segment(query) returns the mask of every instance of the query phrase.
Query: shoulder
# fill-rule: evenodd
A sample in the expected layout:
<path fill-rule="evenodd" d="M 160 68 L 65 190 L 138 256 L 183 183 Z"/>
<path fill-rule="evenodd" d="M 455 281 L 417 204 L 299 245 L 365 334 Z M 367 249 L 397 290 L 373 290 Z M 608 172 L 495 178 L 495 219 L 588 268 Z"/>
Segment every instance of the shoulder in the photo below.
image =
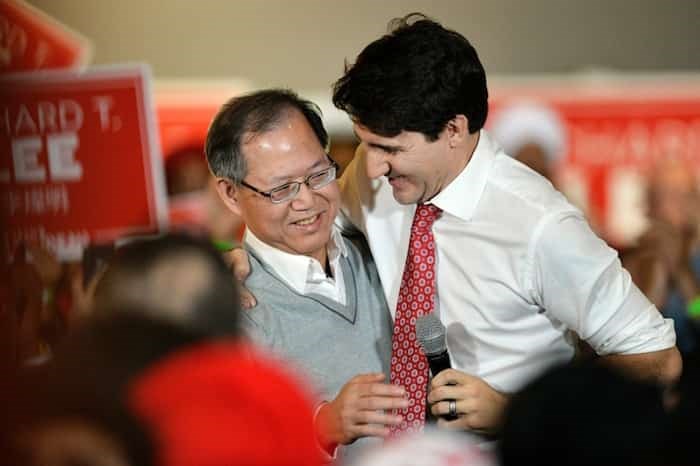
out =
<path fill-rule="evenodd" d="M 553 211 L 577 211 L 575 207 L 567 201 L 563 194 L 553 187 L 551 182 L 523 164 L 512 158 L 504 153 L 500 153 L 495 156 L 492 172 L 488 182 L 489 187 L 502 197 L 534 212 L 545 213 Z"/>

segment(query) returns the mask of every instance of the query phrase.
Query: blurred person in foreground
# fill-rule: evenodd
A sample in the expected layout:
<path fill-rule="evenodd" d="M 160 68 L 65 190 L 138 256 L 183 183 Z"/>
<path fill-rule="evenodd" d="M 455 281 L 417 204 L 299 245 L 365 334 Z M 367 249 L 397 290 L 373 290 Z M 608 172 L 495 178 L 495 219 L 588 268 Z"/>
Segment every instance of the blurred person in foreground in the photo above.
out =
<path fill-rule="evenodd" d="M 124 309 L 139 309 L 145 314 L 202 330 L 211 335 L 226 336 L 240 336 L 240 307 L 238 293 L 229 268 L 215 247 L 206 240 L 183 234 L 171 233 L 148 238 L 135 239 L 117 249 L 96 286 L 93 300 L 94 314 L 110 314 L 120 312 Z"/>
<path fill-rule="evenodd" d="M 649 226 L 635 247 L 624 253 L 623 262 L 630 271 L 635 282 L 665 316 L 673 319 L 679 348 L 683 354 L 689 354 L 698 348 L 698 337 L 694 328 L 700 321 L 700 193 L 698 189 L 698 182 L 692 167 L 679 160 L 671 159 L 658 162 L 650 172 L 647 197 Z"/>
<path fill-rule="evenodd" d="M 489 108 L 485 71 L 472 44 L 460 34 L 416 13 L 392 22 L 391 32 L 366 46 L 334 86 L 333 104 L 350 115 L 360 144 L 357 155 L 340 178 L 341 222 L 349 231 L 359 231 L 367 238 L 394 321 L 391 382 L 408 388 L 410 407 L 397 413 L 405 416 L 400 431 L 421 429 L 428 371 L 424 354 L 415 339 L 415 319 L 424 313 L 437 312 L 447 331 L 447 344 L 453 369 L 444 370 L 431 380 L 427 400 L 434 415 L 457 414 L 456 420 L 439 419 L 439 427 L 497 432 L 510 395 L 549 367 L 572 360 L 576 344 L 570 332 L 575 332 L 601 356 L 601 361 L 640 378 L 670 385 L 680 374 L 682 365 L 675 343 L 674 328 L 642 294 L 621 266 L 616 253 L 591 231 L 584 217 L 544 178 L 503 152 L 483 129 Z M 237 253 L 239 271 L 236 276 L 245 275 L 245 260 Z"/>
<path fill-rule="evenodd" d="M 47 365 L 25 375 L 23 389 L 9 399 L 10 414 L 2 436 L 6 464 L 35 466 L 148 466 L 315 465 L 320 463 L 312 422 L 312 408 L 305 387 L 280 368 L 280 363 L 263 356 L 241 341 L 209 341 L 209 333 L 164 320 L 154 319 L 135 307 L 116 314 L 97 316 L 85 322 L 65 342 Z"/>
<path fill-rule="evenodd" d="M 497 466 L 497 459 L 494 453 L 486 450 L 481 446 L 478 438 L 467 433 L 441 430 L 431 427 L 422 432 L 409 434 L 393 440 L 382 445 L 369 448 L 355 460 L 351 462 L 349 466 Z"/>
<path fill-rule="evenodd" d="M 220 196 L 232 211 L 243 218 L 247 226 L 243 241 L 251 259 L 251 273 L 246 283 L 259 299 L 259 306 L 243 315 L 250 334 L 258 341 L 295 362 L 311 379 L 323 398 L 330 401 L 319 405 L 317 423 L 320 446 L 332 454 L 338 444 L 349 445 L 340 450 L 343 456 L 349 455 L 367 443 L 368 439 L 355 442 L 359 438 L 386 435 L 389 426 L 397 424 L 402 418 L 382 411 L 405 406 L 404 389 L 385 383 L 391 342 L 391 323 L 378 275 L 365 244 L 342 236 L 334 226 L 339 196 L 335 163 L 327 153 L 328 138 L 317 107 L 290 91 L 273 89 L 256 92 L 232 99 L 222 107 L 212 123 L 207 137 L 206 152 L 211 170 L 215 175 Z"/>
<path fill-rule="evenodd" d="M 669 459 L 668 464 L 683 466 L 695 466 L 698 461 L 697 441 L 698 425 L 700 418 L 700 347 L 696 346 L 692 352 L 684 354 L 684 372 L 675 392 L 675 403 L 670 414 L 671 420 L 671 427 L 668 452 Z M 696 338 L 700 337 L 697 327 L 693 327 L 696 331 Z"/>
<path fill-rule="evenodd" d="M 554 368 L 535 380 L 514 396 L 507 410 L 501 441 L 498 448 L 502 466 L 533 464 L 544 466 L 566 465 L 577 466 L 647 466 L 674 465 L 667 452 L 670 429 L 669 419 L 664 408 L 661 391 L 657 386 L 627 378 L 605 366 L 587 364 Z"/>

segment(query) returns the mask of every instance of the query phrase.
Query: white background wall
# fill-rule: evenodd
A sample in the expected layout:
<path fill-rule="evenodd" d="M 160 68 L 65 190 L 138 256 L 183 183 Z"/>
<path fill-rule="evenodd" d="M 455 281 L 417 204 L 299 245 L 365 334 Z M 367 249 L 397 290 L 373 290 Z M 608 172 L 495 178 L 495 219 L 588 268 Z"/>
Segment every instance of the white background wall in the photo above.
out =
<path fill-rule="evenodd" d="M 348 1 L 318 0 L 30 0 L 33 4 L 90 38 L 95 46 L 93 64 L 143 60 L 152 64 L 156 77 L 248 78 L 258 86 L 286 86 L 298 89 L 326 89 L 341 74 L 344 58 L 352 61 L 362 47 L 385 31 L 388 20 L 412 11 L 422 11 L 465 35 L 474 43 L 489 73 L 515 73 L 570 72 L 589 66 L 638 71 L 671 70 L 700 71 L 700 0 L 407 0 L 403 1 L 359 0 Z"/>

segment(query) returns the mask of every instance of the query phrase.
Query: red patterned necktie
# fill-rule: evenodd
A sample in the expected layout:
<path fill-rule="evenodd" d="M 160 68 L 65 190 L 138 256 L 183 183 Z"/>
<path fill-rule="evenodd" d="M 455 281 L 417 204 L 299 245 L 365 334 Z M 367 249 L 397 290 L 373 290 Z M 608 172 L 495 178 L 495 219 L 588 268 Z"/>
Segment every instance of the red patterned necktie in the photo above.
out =
<path fill-rule="evenodd" d="M 424 426 L 429 370 L 427 360 L 416 338 L 415 327 L 417 318 L 433 311 L 435 291 L 435 246 L 431 227 L 442 211 L 434 205 L 418 204 L 411 229 L 410 242 L 399 293 L 394 322 L 394 330 L 392 342 L 391 373 L 391 383 L 403 386 L 408 391 L 409 407 L 402 410 L 395 410 L 395 414 L 402 414 L 403 422 L 390 430 L 393 436 L 406 431 L 419 431 Z"/>

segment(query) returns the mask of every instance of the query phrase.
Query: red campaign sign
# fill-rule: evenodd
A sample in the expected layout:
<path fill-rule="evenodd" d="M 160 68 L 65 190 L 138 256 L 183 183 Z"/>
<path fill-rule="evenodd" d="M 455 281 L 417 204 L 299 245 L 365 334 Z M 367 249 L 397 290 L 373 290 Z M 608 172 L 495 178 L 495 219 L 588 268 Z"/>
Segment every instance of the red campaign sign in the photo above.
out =
<path fill-rule="evenodd" d="M 150 91 L 150 71 L 144 66 L 93 68 L 83 73 L 64 71 L 29 73 L 0 79 L 0 206 L 3 223 L 8 226 L 2 234 L 2 253 L 9 254 L 22 241 L 41 242 L 64 258 L 79 258 L 83 247 L 91 241 L 109 241 L 124 234 L 153 232 L 167 225 L 167 208 L 161 158 Z"/>
<path fill-rule="evenodd" d="M 47 69 L 69 68 L 82 66 L 87 62 L 91 49 L 90 44 L 86 39 L 37 9 L 20 0 L 1 0 L 0 5 L 0 73 L 6 73 Z"/>
<path fill-rule="evenodd" d="M 555 139 L 560 140 L 557 166 L 559 187 L 576 199 L 596 228 L 612 242 L 622 246 L 634 239 L 644 227 L 644 176 L 662 160 L 672 158 L 683 160 L 700 173 L 700 80 L 696 77 L 683 80 L 652 79 L 587 82 L 542 81 L 529 84 L 493 86 L 489 126 L 496 127 L 510 109 L 526 106 L 538 107 L 536 111 L 520 113 L 536 119 L 540 117 L 534 114 L 544 108 L 553 111 L 560 123 L 561 133 Z M 508 130 L 517 132 L 513 125 Z"/>

